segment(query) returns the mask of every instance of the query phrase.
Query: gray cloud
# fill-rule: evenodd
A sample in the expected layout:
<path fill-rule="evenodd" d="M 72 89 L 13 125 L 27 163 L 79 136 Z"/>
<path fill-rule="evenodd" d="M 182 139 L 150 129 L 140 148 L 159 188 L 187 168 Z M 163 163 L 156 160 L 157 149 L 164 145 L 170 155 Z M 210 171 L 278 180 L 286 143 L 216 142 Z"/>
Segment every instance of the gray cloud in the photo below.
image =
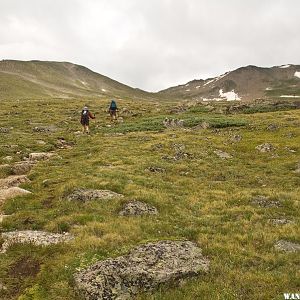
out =
<path fill-rule="evenodd" d="M 30 0 L 0 0 L 0 57 L 4 59 L 17 59 L 28 60 L 32 59 L 69 61 L 87 66 L 95 71 L 132 86 L 152 91 L 161 89 L 197 78 L 205 78 L 215 76 L 238 67 L 251 64 L 262 66 L 270 66 L 290 63 L 299 64 L 300 42 L 298 31 L 300 27 L 300 2 L 296 0 L 254 0 L 250 1 L 230 0 L 143 0 Z"/>

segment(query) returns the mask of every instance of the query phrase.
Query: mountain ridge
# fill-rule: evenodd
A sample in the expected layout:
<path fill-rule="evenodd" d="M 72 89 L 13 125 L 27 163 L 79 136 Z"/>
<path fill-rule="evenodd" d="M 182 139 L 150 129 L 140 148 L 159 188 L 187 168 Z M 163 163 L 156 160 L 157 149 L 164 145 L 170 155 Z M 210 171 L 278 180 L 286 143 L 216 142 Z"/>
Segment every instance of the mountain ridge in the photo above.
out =
<path fill-rule="evenodd" d="M 192 100 L 208 101 L 237 100 L 248 101 L 260 98 L 266 99 L 271 98 L 300 98 L 300 65 L 291 64 L 269 67 L 260 67 L 252 65 L 244 66 L 215 77 L 204 79 L 195 79 L 183 84 L 167 88 L 154 93 L 131 87 L 92 70 L 84 66 L 68 62 L 47 61 L 35 60 L 28 61 L 10 60 L 1 60 L 0 65 L 0 99 L 13 98 L 38 98 L 42 97 L 57 98 L 96 97 L 108 97 L 138 99 L 157 99 Z"/>

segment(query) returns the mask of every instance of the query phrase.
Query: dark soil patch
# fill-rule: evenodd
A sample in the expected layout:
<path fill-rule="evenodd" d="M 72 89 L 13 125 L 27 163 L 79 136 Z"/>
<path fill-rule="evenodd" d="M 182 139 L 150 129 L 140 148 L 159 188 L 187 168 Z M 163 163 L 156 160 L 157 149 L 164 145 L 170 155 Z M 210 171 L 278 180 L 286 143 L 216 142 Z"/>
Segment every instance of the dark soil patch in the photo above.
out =
<path fill-rule="evenodd" d="M 40 262 L 30 257 L 21 257 L 20 259 L 11 266 L 8 272 L 9 276 L 16 278 L 30 277 L 34 277 L 39 273 L 40 269 Z"/>

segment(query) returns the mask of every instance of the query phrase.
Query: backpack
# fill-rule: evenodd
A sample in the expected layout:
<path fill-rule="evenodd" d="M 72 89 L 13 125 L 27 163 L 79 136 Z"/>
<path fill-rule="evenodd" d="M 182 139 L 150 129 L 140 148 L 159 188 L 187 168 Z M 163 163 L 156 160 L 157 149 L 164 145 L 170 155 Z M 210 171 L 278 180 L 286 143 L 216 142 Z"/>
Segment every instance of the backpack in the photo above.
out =
<path fill-rule="evenodd" d="M 84 121 L 84 122 L 89 120 L 89 111 L 87 110 L 82 110 L 81 117 L 82 117 L 82 121 Z"/>
<path fill-rule="evenodd" d="M 110 109 L 117 109 L 117 106 L 115 101 L 113 99 L 111 102 Z"/>

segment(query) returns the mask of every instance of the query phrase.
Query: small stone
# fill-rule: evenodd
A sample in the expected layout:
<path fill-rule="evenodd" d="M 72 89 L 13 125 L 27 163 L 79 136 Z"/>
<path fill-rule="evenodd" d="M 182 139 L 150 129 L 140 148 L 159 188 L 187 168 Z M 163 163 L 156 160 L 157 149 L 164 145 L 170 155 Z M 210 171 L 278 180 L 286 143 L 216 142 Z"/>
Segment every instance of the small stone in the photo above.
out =
<path fill-rule="evenodd" d="M 0 213 L 0 223 L 2 223 L 3 222 L 5 218 L 9 217 L 11 215 L 1 215 Z"/>
<path fill-rule="evenodd" d="M 130 202 L 125 204 L 123 208 L 119 213 L 119 215 L 124 216 L 129 216 L 148 215 L 157 215 L 158 213 L 157 209 L 155 207 L 143 202 L 139 201 L 132 201 Z"/>
<path fill-rule="evenodd" d="M 276 124 L 271 124 L 267 126 L 267 130 L 270 131 L 275 131 L 279 129 L 279 126 Z"/>
<path fill-rule="evenodd" d="M 6 134 L 10 132 L 10 129 L 9 128 L 1 127 L 0 127 L 0 133 L 5 133 Z"/>
<path fill-rule="evenodd" d="M 165 173 L 166 171 L 166 169 L 158 167 L 152 166 L 146 169 L 147 170 L 154 173 Z"/>
<path fill-rule="evenodd" d="M 274 151 L 275 149 L 275 148 L 272 144 L 268 143 L 264 143 L 264 144 L 259 145 L 255 148 L 259 151 L 262 152 L 267 152 Z"/>
<path fill-rule="evenodd" d="M 233 135 L 232 137 L 231 135 L 230 141 L 236 143 L 241 141 L 242 140 L 242 136 L 240 135 Z"/>
<path fill-rule="evenodd" d="M 220 150 L 215 150 L 214 153 L 219 157 L 222 159 L 229 159 L 233 157 L 229 154 Z"/>
<path fill-rule="evenodd" d="M 276 250 L 286 252 L 296 252 L 300 251 L 300 244 L 299 244 L 284 240 L 279 240 L 274 246 Z"/>
<path fill-rule="evenodd" d="M 5 161 L 12 161 L 13 159 L 13 157 L 11 156 L 7 156 L 2 159 Z"/>

